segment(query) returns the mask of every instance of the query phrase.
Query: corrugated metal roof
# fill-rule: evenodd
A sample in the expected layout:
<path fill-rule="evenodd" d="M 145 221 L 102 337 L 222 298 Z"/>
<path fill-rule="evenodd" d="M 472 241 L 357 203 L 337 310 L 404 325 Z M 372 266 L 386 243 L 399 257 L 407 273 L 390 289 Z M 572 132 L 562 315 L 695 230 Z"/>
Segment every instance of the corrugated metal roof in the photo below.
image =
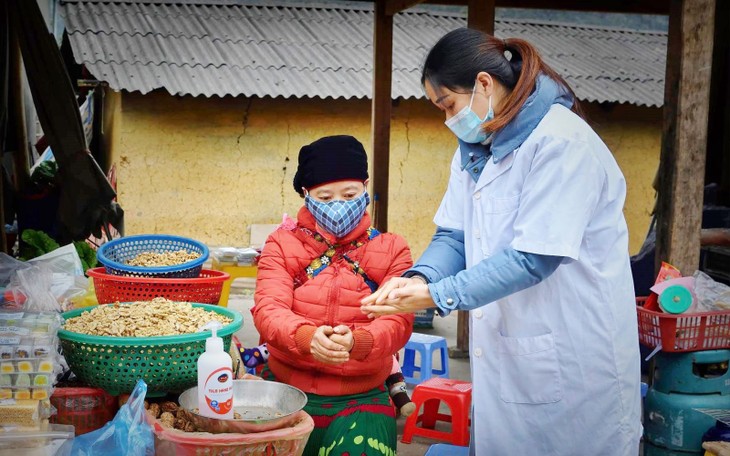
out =
<path fill-rule="evenodd" d="M 373 18 L 372 6 L 366 3 L 334 2 L 319 4 L 298 4 L 239 0 L 155 1 L 100 2 L 65 0 L 62 10 L 76 61 L 85 65 L 96 78 L 107 81 L 113 89 L 146 92 L 161 88 L 179 95 L 361 98 L 370 97 L 372 88 Z M 495 22 L 495 34 L 499 37 L 521 37 L 535 44 L 548 64 L 565 77 L 581 100 L 662 106 L 667 37 L 665 32 L 645 32 L 578 25 L 506 20 Z M 420 65 L 430 47 L 446 32 L 466 25 L 465 15 L 420 7 L 397 14 L 394 19 L 393 78 L 392 97 L 424 97 L 420 81 Z"/>

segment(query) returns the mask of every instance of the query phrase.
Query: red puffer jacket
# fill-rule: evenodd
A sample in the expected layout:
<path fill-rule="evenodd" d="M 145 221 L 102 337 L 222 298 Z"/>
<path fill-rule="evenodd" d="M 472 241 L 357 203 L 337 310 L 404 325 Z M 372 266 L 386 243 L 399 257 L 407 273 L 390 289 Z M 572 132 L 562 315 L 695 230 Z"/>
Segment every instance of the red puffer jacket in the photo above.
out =
<path fill-rule="evenodd" d="M 362 276 L 355 273 L 352 266 L 339 253 L 344 253 L 352 260 L 358 262 L 369 278 L 379 285 L 394 277 L 398 277 L 412 266 L 411 252 L 402 236 L 384 232 L 358 247 L 351 246 L 352 240 L 364 240 L 371 222 L 367 212 L 357 228 L 336 243 L 330 237 L 327 241 L 336 246 L 345 246 L 319 274 L 308 280 L 304 274 L 313 259 L 318 258 L 327 250 L 327 245 L 301 229 L 316 230 L 314 218 L 305 207 L 298 212 L 298 226 L 292 229 L 278 228 L 267 240 L 259 260 L 253 313 L 254 321 L 262 340 L 267 342 L 270 355 L 268 364 L 278 380 L 314 394 L 335 396 L 361 393 L 382 385 L 391 371 L 393 354 L 403 347 L 412 333 L 413 314 L 385 316 L 370 320 L 360 309 L 360 300 L 372 293 Z M 314 359 L 310 352 L 310 344 L 316 328 L 322 325 L 335 326 L 345 324 L 353 331 L 354 345 L 350 353 L 350 360 L 341 364 L 324 364 Z M 295 281 L 302 284 L 295 287 Z"/>

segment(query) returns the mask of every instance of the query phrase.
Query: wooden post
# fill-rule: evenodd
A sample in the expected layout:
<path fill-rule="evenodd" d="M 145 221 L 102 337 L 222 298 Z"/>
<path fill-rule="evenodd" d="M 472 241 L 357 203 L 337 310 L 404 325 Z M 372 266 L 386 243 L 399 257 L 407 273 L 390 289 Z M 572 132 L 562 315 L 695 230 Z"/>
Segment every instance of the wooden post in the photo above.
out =
<path fill-rule="evenodd" d="M 373 224 L 380 232 L 387 232 L 388 195 L 389 177 L 389 147 L 390 137 L 392 74 L 392 56 L 393 16 L 386 14 L 387 0 L 376 0 L 374 15 L 374 32 L 373 36 L 374 44 L 372 118 L 373 184 Z"/>
<path fill-rule="evenodd" d="M 677 267 L 686 275 L 690 275 L 699 267 L 700 237 L 707 142 L 710 79 L 713 49 L 715 0 L 670 0 L 669 32 L 665 86 L 664 119 L 659 175 L 656 264 L 666 260 Z"/>
<path fill-rule="evenodd" d="M 495 0 L 468 0 L 468 8 L 467 27 L 470 28 L 483 31 L 490 34 L 494 34 L 495 6 Z"/>
<path fill-rule="evenodd" d="M 374 226 L 381 232 L 387 232 L 388 228 L 389 151 L 392 98 L 392 59 L 393 37 L 393 15 L 402 10 L 421 2 L 423 0 L 376 0 L 374 12 L 373 53 L 373 86 L 371 122 L 372 126 L 373 174 L 372 178 L 373 186 L 373 198 L 372 213 Z"/>
<path fill-rule="evenodd" d="M 468 0 L 468 13 L 467 24 L 469 28 L 480 30 L 490 34 L 494 34 L 495 0 Z M 463 358 L 468 357 L 469 345 L 469 313 L 466 311 L 459 311 L 457 318 L 457 331 L 456 346 L 449 349 L 449 356 L 452 358 Z"/>

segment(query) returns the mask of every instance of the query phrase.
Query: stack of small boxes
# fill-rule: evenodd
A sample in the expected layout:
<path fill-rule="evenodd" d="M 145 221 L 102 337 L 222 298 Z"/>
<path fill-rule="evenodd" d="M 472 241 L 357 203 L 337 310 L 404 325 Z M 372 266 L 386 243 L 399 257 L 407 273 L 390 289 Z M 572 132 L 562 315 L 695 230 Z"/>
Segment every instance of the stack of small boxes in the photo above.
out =
<path fill-rule="evenodd" d="M 46 421 L 50 407 L 49 399 L 58 373 L 61 368 L 59 360 L 57 332 L 61 324 L 60 316 L 56 313 L 0 312 L 0 429 L 16 426 L 40 429 Z"/>

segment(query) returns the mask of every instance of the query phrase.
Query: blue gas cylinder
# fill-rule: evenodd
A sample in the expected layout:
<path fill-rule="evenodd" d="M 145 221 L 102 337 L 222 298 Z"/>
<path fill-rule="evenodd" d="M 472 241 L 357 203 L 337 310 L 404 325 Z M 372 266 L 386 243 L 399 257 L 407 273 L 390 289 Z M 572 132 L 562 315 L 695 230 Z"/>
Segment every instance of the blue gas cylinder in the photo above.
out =
<path fill-rule="evenodd" d="M 708 351 L 681 353 L 658 353 L 655 358 L 654 381 L 646 396 L 644 406 L 645 454 L 672 455 L 677 453 L 687 455 L 702 454 L 702 436 L 707 430 L 715 425 L 715 419 L 695 409 L 730 409 L 730 372 L 728 372 L 729 350 Z"/>

